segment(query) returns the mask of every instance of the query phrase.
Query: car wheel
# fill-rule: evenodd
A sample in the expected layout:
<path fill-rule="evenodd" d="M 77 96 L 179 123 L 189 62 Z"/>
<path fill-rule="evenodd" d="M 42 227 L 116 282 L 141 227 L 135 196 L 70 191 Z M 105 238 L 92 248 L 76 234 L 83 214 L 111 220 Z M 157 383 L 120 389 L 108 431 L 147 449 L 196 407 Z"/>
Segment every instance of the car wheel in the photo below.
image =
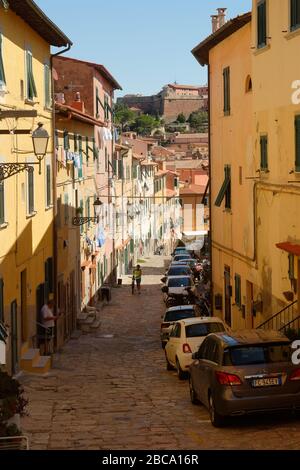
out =
<path fill-rule="evenodd" d="M 180 366 L 180 364 L 178 358 L 176 358 L 176 369 L 178 377 L 181 380 L 183 380 L 187 379 L 188 375 L 188 373 L 183 371 Z"/>
<path fill-rule="evenodd" d="M 213 398 L 211 394 L 209 397 L 209 407 L 210 419 L 213 426 L 217 428 L 223 427 L 225 424 L 225 417 L 221 415 L 216 411 L 214 399 Z"/>
<path fill-rule="evenodd" d="M 190 397 L 192 404 L 197 405 L 199 405 L 201 403 L 197 397 L 196 393 L 193 386 L 192 378 L 190 375 L 189 380 L 189 385 Z"/>
<path fill-rule="evenodd" d="M 169 371 L 173 370 L 173 368 L 169 361 L 167 357 L 167 355 L 165 352 L 166 364 L 166 369 Z"/>

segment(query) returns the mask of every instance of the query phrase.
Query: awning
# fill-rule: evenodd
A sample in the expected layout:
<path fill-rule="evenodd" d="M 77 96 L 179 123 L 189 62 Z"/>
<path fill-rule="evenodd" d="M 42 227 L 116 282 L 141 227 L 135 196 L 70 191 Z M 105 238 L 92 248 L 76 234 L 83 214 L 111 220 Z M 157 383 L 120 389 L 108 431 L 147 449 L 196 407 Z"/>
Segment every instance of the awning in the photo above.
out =
<path fill-rule="evenodd" d="M 300 244 L 293 243 L 289 242 L 284 242 L 276 244 L 276 247 L 280 249 L 296 256 L 299 256 L 300 258 Z"/>

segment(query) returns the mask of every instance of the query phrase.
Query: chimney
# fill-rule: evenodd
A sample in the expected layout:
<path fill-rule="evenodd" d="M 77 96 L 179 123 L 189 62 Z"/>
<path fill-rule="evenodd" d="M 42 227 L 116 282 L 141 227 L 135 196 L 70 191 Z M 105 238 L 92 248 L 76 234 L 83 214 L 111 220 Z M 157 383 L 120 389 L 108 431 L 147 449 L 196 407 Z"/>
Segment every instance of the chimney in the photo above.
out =
<path fill-rule="evenodd" d="M 217 9 L 218 13 L 219 23 L 219 28 L 220 28 L 225 25 L 226 19 L 226 14 L 227 8 L 219 8 Z"/>
<path fill-rule="evenodd" d="M 80 92 L 76 92 L 75 97 L 75 102 L 74 100 L 71 104 L 71 107 L 78 110 L 79 111 L 83 113 L 85 113 L 85 108 L 83 100 L 82 102 L 81 99 Z"/>
<path fill-rule="evenodd" d="M 219 28 L 219 19 L 218 15 L 211 15 L 212 21 L 212 33 L 215 33 Z"/>

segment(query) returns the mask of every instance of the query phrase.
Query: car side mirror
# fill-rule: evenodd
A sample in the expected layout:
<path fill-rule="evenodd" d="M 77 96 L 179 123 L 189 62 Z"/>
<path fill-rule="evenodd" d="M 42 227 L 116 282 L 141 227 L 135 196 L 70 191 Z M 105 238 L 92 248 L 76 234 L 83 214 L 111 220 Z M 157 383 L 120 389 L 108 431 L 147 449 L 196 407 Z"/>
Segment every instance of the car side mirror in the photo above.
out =
<path fill-rule="evenodd" d="M 167 286 L 163 286 L 161 290 L 162 292 L 167 294 L 169 290 Z"/>
<path fill-rule="evenodd" d="M 167 279 L 167 278 L 165 275 L 162 279 L 161 277 L 161 282 L 165 284 L 165 283 Z"/>

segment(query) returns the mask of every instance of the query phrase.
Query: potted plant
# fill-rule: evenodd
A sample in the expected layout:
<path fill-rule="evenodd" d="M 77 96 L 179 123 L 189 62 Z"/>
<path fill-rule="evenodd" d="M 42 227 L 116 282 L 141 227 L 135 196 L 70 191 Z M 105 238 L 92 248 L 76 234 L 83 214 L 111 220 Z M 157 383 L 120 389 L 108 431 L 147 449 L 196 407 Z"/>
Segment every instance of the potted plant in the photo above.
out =
<path fill-rule="evenodd" d="M 0 372 L 0 437 L 6 437 L 19 436 L 21 435 L 20 426 L 20 417 L 27 415 L 26 409 L 29 401 L 24 396 L 24 390 L 19 382 L 11 377 L 5 372 Z"/>

